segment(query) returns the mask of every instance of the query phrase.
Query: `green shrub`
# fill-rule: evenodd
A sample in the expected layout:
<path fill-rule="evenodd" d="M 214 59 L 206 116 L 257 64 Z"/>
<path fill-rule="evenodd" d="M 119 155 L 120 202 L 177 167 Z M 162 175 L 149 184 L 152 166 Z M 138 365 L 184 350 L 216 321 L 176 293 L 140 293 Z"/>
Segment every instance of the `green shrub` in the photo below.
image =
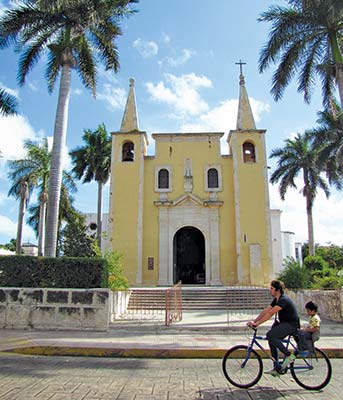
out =
<path fill-rule="evenodd" d="M 107 288 L 114 290 L 125 290 L 129 288 L 129 283 L 127 278 L 123 274 L 123 265 L 122 263 L 123 259 L 123 255 L 116 251 L 114 252 L 106 252 L 104 256 L 105 263 L 102 280 L 102 287 Z"/>
<path fill-rule="evenodd" d="M 315 255 L 317 256 L 307 256 L 304 260 L 304 266 L 307 270 L 312 271 L 316 271 L 325 269 L 328 265 L 328 264 L 321 256 Z"/>
<path fill-rule="evenodd" d="M 320 270 L 313 271 L 312 276 L 313 274 L 313 278 L 312 289 L 340 289 L 343 285 L 343 278 L 340 271 L 335 268 L 332 268 L 327 265 L 324 269 Z"/>
<path fill-rule="evenodd" d="M 97 288 L 101 287 L 101 280 L 105 262 L 102 258 L 86 258 L 66 257 L 56 258 L 23 256 L 4 256 L 0 258 L 0 287 L 38 287 L 45 288 L 49 287 L 64 288 Z"/>
<path fill-rule="evenodd" d="M 287 288 L 292 289 L 302 289 L 309 288 L 311 283 L 311 276 L 309 272 L 306 268 L 299 266 L 301 265 L 292 258 L 288 257 L 288 258 L 284 260 L 284 267 L 283 271 L 279 274 L 278 279 L 282 280 Z"/>

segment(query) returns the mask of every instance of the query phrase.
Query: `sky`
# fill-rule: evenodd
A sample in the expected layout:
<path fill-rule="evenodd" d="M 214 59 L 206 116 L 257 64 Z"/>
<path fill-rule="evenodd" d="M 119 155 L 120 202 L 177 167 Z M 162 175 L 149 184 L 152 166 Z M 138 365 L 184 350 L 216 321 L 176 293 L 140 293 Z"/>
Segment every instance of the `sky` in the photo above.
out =
<path fill-rule="evenodd" d="M 266 129 L 267 156 L 275 147 L 282 147 L 285 140 L 316 126 L 317 112 L 322 110 L 321 89 L 318 81 L 310 105 L 305 104 L 301 94 L 297 93 L 295 80 L 286 90 L 283 98 L 275 103 L 270 93 L 271 81 L 274 65 L 261 75 L 258 71 L 259 52 L 268 38 L 269 24 L 257 21 L 260 14 L 272 4 L 286 4 L 283 0 L 145 0 L 141 0 L 135 7 L 139 12 L 121 22 L 123 34 L 117 41 L 120 60 L 120 70 L 117 74 L 99 69 L 96 100 L 82 84 L 77 74 L 73 73 L 64 164 L 66 170 L 73 168 L 67 152 L 82 144 L 83 129 L 95 129 L 103 122 L 110 133 L 119 130 L 127 96 L 130 77 L 134 78 L 139 122 L 139 128 L 149 134 L 164 132 L 202 132 L 219 131 L 225 133 L 221 153 L 228 154 L 226 139 L 229 130 L 235 129 L 239 89 L 239 60 L 244 61 L 243 71 L 257 129 Z M 28 139 L 37 141 L 44 137 L 52 140 L 57 101 L 58 84 L 52 94 L 48 93 L 46 81 L 44 77 L 46 61 L 45 55 L 28 75 L 24 86 L 19 87 L 16 80 L 18 68 L 18 54 L 11 48 L 0 50 L 0 85 L 18 98 L 19 114 L 14 117 L 0 117 L 0 147 L 3 157 L 0 161 L 0 244 L 8 243 L 11 238 L 15 238 L 19 204 L 17 200 L 7 196 L 10 185 L 7 176 L 7 161 L 24 157 L 23 142 Z M 319 191 L 314 208 L 314 226 L 315 242 L 322 244 L 332 243 L 343 246 L 343 194 L 333 190 L 329 199 Z M 271 208 L 282 210 L 281 221 L 281 230 L 294 232 L 296 241 L 307 242 L 307 224 L 305 200 L 301 193 L 301 175 L 298 189 L 288 191 L 284 202 L 280 200 L 277 186 L 270 185 L 270 198 Z M 96 213 L 97 187 L 95 183 L 83 184 L 79 181 L 74 205 L 80 212 Z M 35 234 L 30 227 L 24 226 L 23 241 L 37 243 Z M 104 191 L 104 212 L 108 210 L 109 191 L 108 184 Z M 11 7 L 15 2 L 0 0 L 0 14 L 7 7 Z M 275 167 L 275 161 L 269 158 L 268 163 L 270 174 Z M 153 140 L 150 140 L 149 154 L 154 154 Z M 36 203 L 37 199 L 33 192 L 30 204 Z"/>

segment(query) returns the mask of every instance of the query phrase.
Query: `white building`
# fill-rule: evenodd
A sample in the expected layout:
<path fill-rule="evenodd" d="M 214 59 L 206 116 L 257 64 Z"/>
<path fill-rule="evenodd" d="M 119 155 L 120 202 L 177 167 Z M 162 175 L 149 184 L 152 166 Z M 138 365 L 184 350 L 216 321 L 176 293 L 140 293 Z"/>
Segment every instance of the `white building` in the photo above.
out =
<path fill-rule="evenodd" d="M 87 213 L 83 215 L 85 216 L 85 222 L 87 229 L 87 233 L 90 235 L 96 234 L 97 224 L 97 214 L 95 213 Z M 101 248 L 102 252 L 104 252 L 108 246 L 107 245 L 107 239 L 108 219 L 108 215 L 107 213 L 102 215 L 102 233 Z"/>
<path fill-rule="evenodd" d="M 280 219 L 282 211 L 274 209 L 276 210 L 271 210 L 271 228 L 272 238 L 273 270 L 276 277 L 284 268 L 283 261 L 284 260 L 289 257 L 293 258 L 297 261 L 302 265 L 302 244 L 295 241 L 295 236 L 294 232 L 286 231 L 281 231 L 281 224 Z"/>

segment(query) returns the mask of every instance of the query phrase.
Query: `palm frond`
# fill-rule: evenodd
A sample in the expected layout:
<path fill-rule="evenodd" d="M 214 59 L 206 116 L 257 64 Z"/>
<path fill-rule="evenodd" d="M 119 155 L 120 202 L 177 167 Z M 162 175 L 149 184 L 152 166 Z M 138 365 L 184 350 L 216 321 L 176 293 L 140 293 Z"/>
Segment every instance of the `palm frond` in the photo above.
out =
<path fill-rule="evenodd" d="M 13 96 L 8 93 L 3 89 L 0 88 L 0 115 L 6 116 L 13 115 L 17 114 L 17 110 L 18 104 L 16 97 Z"/>

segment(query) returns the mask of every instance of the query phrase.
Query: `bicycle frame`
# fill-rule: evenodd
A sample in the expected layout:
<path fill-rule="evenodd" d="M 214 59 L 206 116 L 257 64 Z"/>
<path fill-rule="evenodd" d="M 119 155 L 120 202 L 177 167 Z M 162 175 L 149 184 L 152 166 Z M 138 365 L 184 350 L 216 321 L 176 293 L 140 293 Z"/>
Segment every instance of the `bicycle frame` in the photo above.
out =
<path fill-rule="evenodd" d="M 259 342 L 259 340 L 266 340 L 268 339 L 264 336 L 257 335 L 257 330 L 256 328 L 252 328 L 254 331 L 253 337 L 252 337 L 251 341 L 248 346 L 248 350 L 247 355 L 245 359 L 242 364 L 243 368 L 249 359 L 251 354 L 251 352 L 255 344 L 271 361 L 276 362 L 277 366 L 281 369 L 282 363 L 273 359 L 273 358 L 270 354 Z M 296 346 L 292 340 L 292 335 L 290 335 L 286 338 L 281 341 L 286 345 L 286 349 L 287 349 L 291 346 L 295 351 L 296 347 Z M 305 360 L 306 365 L 300 366 L 295 366 L 292 368 L 297 369 L 312 369 L 313 367 Z M 286 355 L 283 355 L 282 359 L 284 359 Z"/>

